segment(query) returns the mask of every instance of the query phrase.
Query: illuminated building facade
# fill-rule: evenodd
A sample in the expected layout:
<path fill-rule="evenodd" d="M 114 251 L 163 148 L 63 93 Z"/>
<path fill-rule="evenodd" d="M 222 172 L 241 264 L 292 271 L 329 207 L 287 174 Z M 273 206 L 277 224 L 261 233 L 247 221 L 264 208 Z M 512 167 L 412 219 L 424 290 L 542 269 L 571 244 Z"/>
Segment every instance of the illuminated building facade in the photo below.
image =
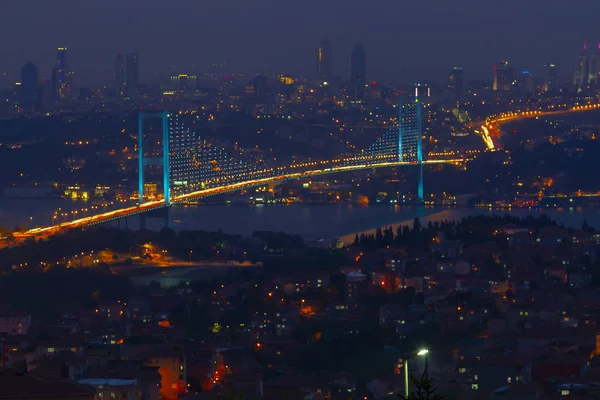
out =
<path fill-rule="evenodd" d="M 515 79 L 515 70 L 509 66 L 508 62 L 503 61 L 498 65 L 494 66 L 493 79 L 493 91 L 508 91 L 512 90 Z"/>
<path fill-rule="evenodd" d="M 68 59 L 68 51 L 66 47 L 57 49 L 57 53 L 56 62 L 52 72 L 52 81 L 54 100 L 58 102 L 71 98 L 72 90 L 72 73 L 69 68 Z"/>
<path fill-rule="evenodd" d="M 253 99 L 261 101 L 265 101 L 267 97 L 268 86 L 267 83 L 267 77 L 263 75 L 257 75 L 247 84 L 245 88 L 247 96 Z M 288 78 L 291 79 L 293 85 L 293 78 Z"/>
<path fill-rule="evenodd" d="M 429 85 L 420 83 L 415 83 L 414 86 L 414 92 L 415 98 L 419 98 L 422 102 L 423 101 L 427 98 L 431 97 L 431 89 Z"/>
<path fill-rule="evenodd" d="M 174 352 L 170 353 L 158 354 L 148 357 L 148 365 L 154 367 L 158 367 L 158 371 L 161 377 L 160 392 L 160 398 L 166 400 L 175 400 L 185 393 L 187 388 L 186 379 L 186 361 L 185 357 Z"/>
<path fill-rule="evenodd" d="M 401 97 L 399 107 L 399 122 L 398 149 L 399 161 L 408 162 L 418 164 L 419 168 L 418 199 L 422 202 L 424 198 L 423 187 L 423 175 L 422 138 L 423 134 L 422 111 L 422 104 L 419 98 L 417 98 L 406 101 Z"/>
<path fill-rule="evenodd" d="M 546 92 L 553 91 L 557 89 L 557 68 L 555 63 L 551 62 L 547 62 L 545 65 L 545 69 L 544 90 Z"/>
<path fill-rule="evenodd" d="M 351 54 L 351 70 L 350 87 L 352 95 L 355 100 L 363 100 L 364 96 L 366 81 L 366 52 L 361 44 L 355 44 Z"/>
<path fill-rule="evenodd" d="M 333 76 L 332 51 L 332 46 L 330 42 L 324 39 L 316 50 L 317 72 L 317 76 L 318 80 L 325 82 L 330 82 Z"/>
<path fill-rule="evenodd" d="M 279 83 L 285 85 L 293 85 L 295 82 L 294 78 L 292 76 L 280 74 L 278 76 Z"/>
<path fill-rule="evenodd" d="M 169 160 L 171 172 L 170 173 L 172 195 L 182 194 L 195 190 L 200 181 L 199 162 L 197 155 L 199 148 L 199 142 L 195 132 L 185 126 L 177 114 L 169 116 L 169 149 L 170 153 Z"/>
<path fill-rule="evenodd" d="M 172 89 L 177 90 L 185 91 L 186 90 L 192 90 L 196 88 L 197 76 L 192 74 L 191 75 L 185 74 L 178 74 L 170 76 L 170 84 Z"/>

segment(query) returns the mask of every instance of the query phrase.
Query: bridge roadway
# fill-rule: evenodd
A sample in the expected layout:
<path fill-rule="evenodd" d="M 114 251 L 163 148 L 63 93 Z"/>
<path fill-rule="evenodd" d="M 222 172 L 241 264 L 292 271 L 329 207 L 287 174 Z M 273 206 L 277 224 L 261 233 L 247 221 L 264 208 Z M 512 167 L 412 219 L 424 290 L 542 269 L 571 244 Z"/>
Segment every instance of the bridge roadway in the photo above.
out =
<path fill-rule="evenodd" d="M 380 163 L 368 163 L 351 166 L 344 166 L 289 173 L 277 176 L 250 180 L 202 190 L 172 198 L 171 205 L 195 199 L 207 197 L 219 194 L 286 180 L 296 180 L 334 173 L 378 168 L 417 165 L 417 162 L 384 162 Z M 13 235 L 18 241 L 33 237 L 43 239 L 68 229 L 80 228 L 125 218 L 168 206 L 163 200 L 148 202 L 79 219 L 51 226 L 39 227 Z M 465 161 L 464 159 L 453 159 L 449 160 L 431 160 L 423 161 L 423 165 L 438 164 L 459 164 Z"/>

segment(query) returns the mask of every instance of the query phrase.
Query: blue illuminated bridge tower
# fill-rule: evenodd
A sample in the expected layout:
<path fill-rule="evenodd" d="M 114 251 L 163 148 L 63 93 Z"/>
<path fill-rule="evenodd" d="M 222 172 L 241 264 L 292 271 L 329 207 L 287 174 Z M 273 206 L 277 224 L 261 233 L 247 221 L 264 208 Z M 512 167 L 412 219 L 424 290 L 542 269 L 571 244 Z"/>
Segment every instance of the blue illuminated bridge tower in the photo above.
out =
<path fill-rule="evenodd" d="M 424 200 L 423 177 L 423 165 L 422 142 L 423 131 L 422 112 L 422 105 L 418 97 L 412 98 L 407 101 L 401 96 L 399 102 L 398 131 L 398 161 L 418 164 L 418 197 L 421 204 Z"/>
<path fill-rule="evenodd" d="M 150 166 L 157 166 L 162 167 L 163 175 L 162 179 L 164 199 L 166 206 L 170 205 L 171 191 L 170 165 L 169 136 L 169 116 L 166 111 L 156 112 L 152 112 L 140 111 L 138 118 L 138 180 L 139 202 L 140 204 L 144 203 L 145 187 L 145 167 Z M 161 120 L 161 140 L 157 143 L 162 144 L 162 151 L 157 151 L 157 154 L 149 154 L 146 150 L 144 144 L 144 121 L 151 118 Z"/>

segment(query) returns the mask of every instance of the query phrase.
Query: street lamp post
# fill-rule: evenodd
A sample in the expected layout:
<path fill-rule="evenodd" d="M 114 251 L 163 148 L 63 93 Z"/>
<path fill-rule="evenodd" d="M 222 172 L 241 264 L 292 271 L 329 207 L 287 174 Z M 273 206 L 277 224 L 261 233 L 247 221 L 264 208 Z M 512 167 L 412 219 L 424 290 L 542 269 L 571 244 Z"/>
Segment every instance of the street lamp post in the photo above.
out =
<path fill-rule="evenodd" d="M 405 399 L 408 399 L 409 395 L 409 381 L 408 362 L 408 358 L 407 356 L 404 360 L 403 366 L 404 372 L 405 394 Z M 416 354 L 418 356 L 424 356 L 425 358 L 425 370 L 427 373 L 428 363 L 428 356 L 429 350 L 424 348 L 424 349 L 419 350 Z"/>
<path fill-rule="evenodd" d="M 190 250 L 189 255 L 189 260 L 190 264 L 192 260 L 192 252 L 194 251 Z"/>

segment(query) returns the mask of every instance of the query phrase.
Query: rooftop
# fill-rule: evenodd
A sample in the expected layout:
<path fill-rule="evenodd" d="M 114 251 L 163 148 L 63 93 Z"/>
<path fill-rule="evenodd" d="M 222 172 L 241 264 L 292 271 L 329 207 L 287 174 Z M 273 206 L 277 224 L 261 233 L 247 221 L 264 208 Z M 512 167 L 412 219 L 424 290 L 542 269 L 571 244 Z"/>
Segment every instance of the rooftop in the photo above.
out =
<path fill-rule="evenodd" d="M 0 399 L 12 399 L 17 398 L 22 399 L 48 397 L 53 396 L 56 398 L 67 399 L 73 397 L 84 398 L 88 395 L 90 400 L 94 399 L 95 391 L 93 388 L 71 381 L 61 377 L 35 377 L 25 373 L 17 373 L 13 371 L 4 370 L 0 370 Z"/>

